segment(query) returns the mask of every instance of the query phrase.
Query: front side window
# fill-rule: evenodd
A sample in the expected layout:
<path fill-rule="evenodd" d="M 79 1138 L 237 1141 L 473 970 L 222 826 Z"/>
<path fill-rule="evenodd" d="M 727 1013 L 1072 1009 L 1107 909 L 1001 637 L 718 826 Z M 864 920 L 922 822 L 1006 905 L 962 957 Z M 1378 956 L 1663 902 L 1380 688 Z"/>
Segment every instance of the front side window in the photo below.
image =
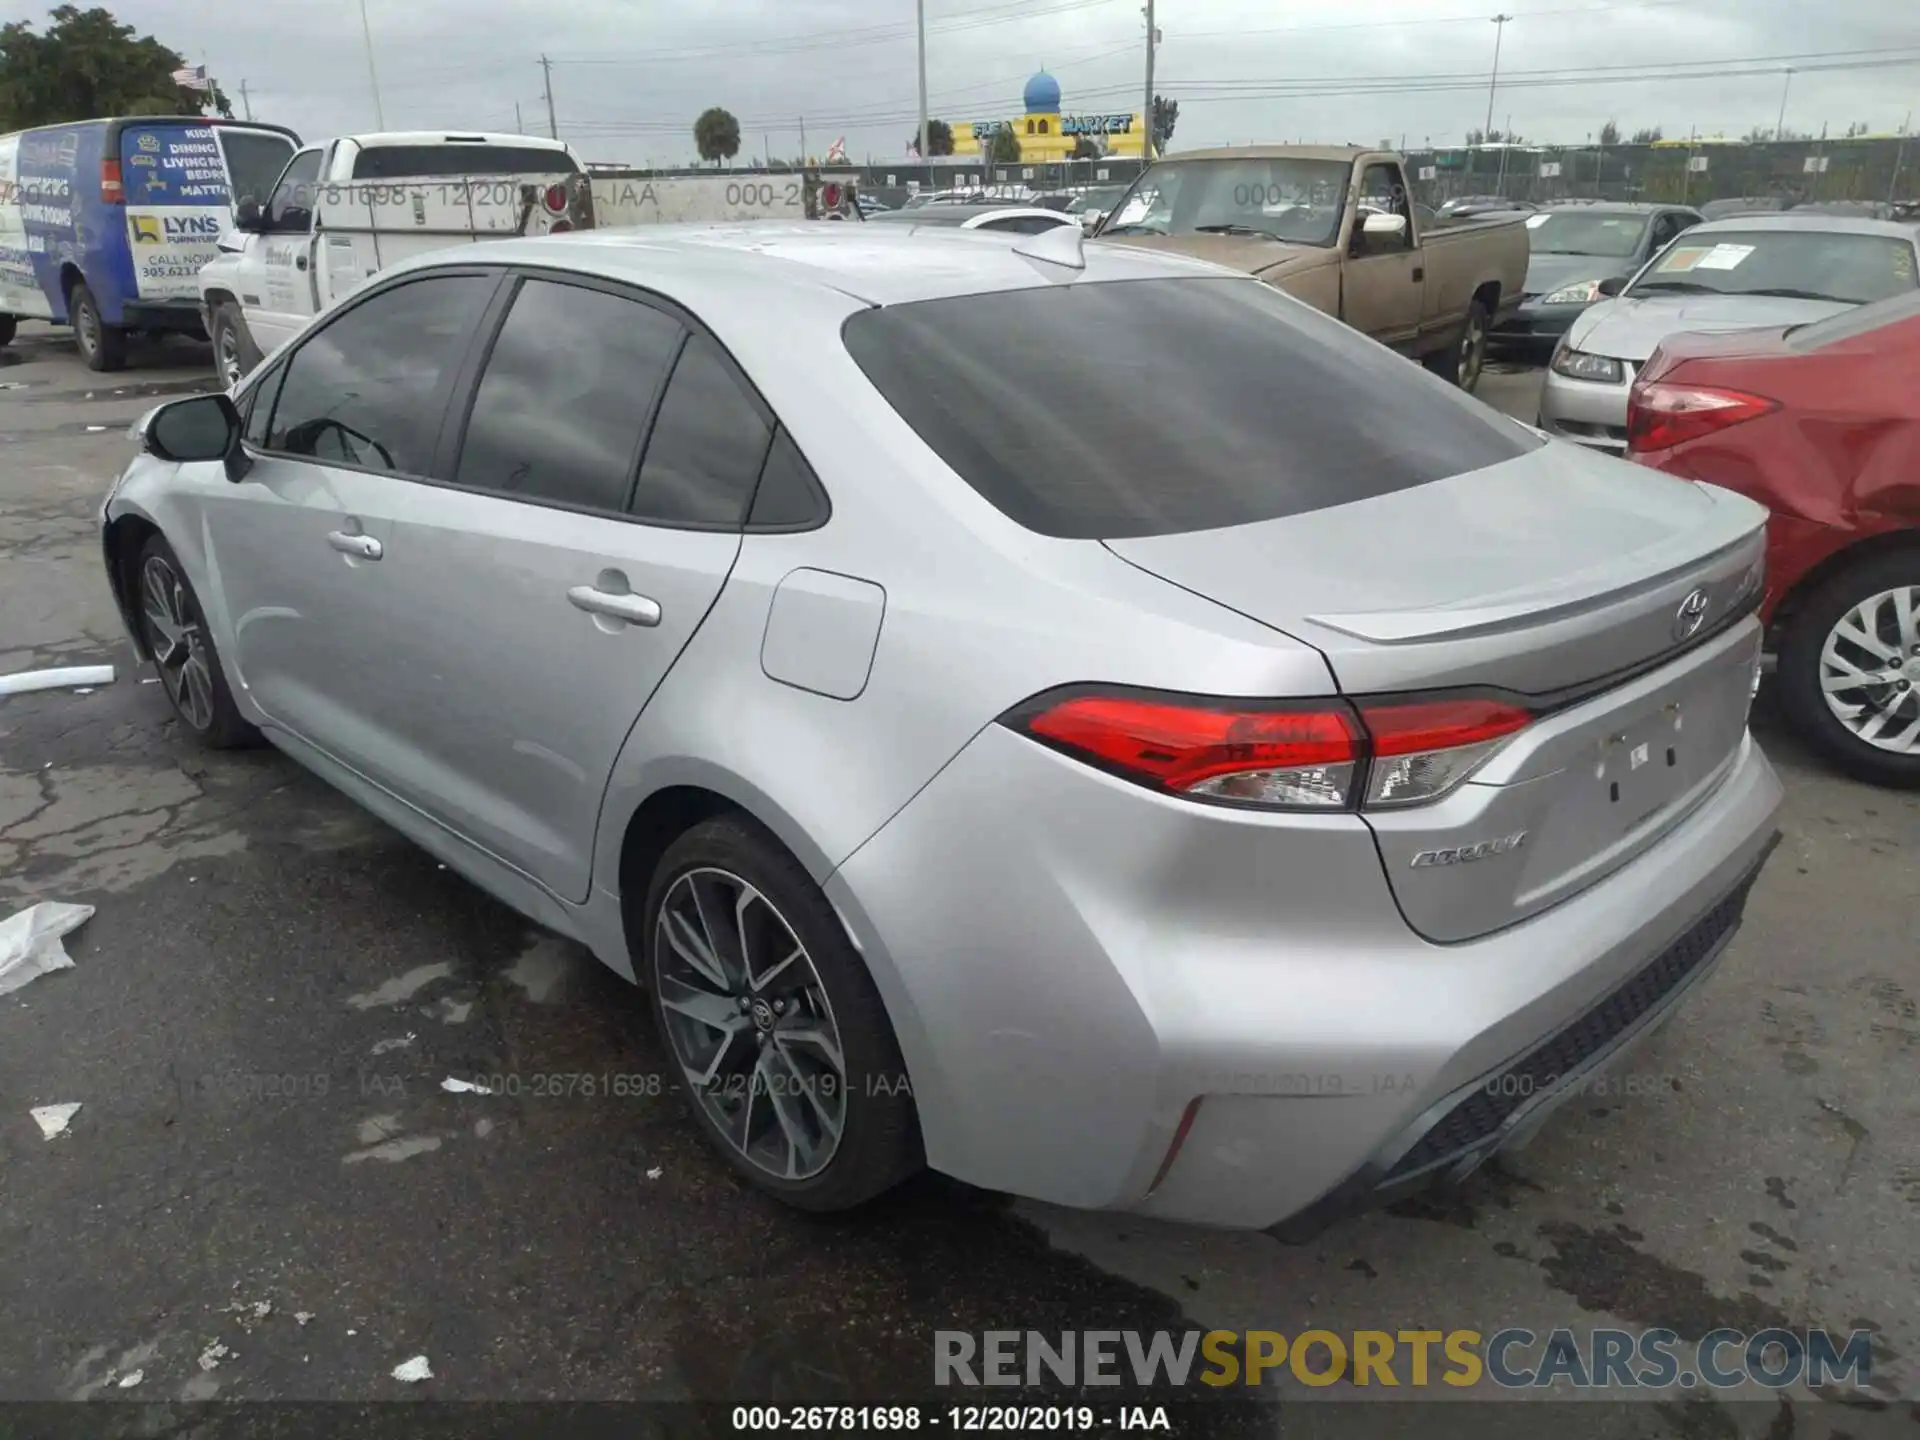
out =
<path fill-rule="evenodd" d="M 496 285 L 494 276 L 470 274 L 422 278 L 376 294 L 325 322 L 288 357 L 265 445 L 277 453 L 395 474 L 425 475 L 430 471 L 452 381 Z"/>
<path fill-rule="evenodd" d="M 670 316 L 639 301 L 571 285 L 529 278 L 520 289 L 488 359 L 470 413 L 455 478 L 461 486 L 611 511 L 624 508 L 648 411 L 682 336 L 682 326 Z"/>
<path fill-rule="evenodd" d="M 717 344 L 705 335 L 691 335 L 674 370 L 647 445 L 631 510 L 635 518 L 669 525 L 722 526 L 742 524 L 771 441 L 771 428 L 738 380 Z"/>
<path fill-rule="evenodd" d="M 323 152 L 315 148 L 296 155 L 281 175 L 265 212 L 268 228 L 278 231 L 305 231 L 311 228 L 315 189 L 321 172 Z"/>
<path fill-rule="evenodd" d="M 923 301 L 860 311 L 843 326 L 843 342 L 870 382 L 948 467 L 1002 513 L 1032 531 L 1059 538 L 1119 539 L 1251 524 L 1383 495 L 1511 460 L 1545 442 L 1353 330 L 1251 279 L 1171 279 L 1057 286 Z"/>

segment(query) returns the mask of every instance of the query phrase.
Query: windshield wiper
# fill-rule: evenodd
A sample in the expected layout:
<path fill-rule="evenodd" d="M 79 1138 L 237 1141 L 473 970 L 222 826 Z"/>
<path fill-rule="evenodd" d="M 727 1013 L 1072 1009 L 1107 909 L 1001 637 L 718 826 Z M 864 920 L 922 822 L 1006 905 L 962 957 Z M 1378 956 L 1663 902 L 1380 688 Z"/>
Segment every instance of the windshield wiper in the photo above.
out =
<path fill-rule="evenodd" d="M 1241 235 L 1258 236 L 1271 239 L 1281 243 L 1286 243 L 1281 237 L 1273 232 L 1239 224 L 1198 225 L 1192 228 L 1198 233 Z"/>
<path fill-rule="evenodd" d="M 1635 295 L 1653 291 L 1669 291 L 1679 293 L 1694 293 L 1717 294 L 1724 293 L 1712 287 L 1692 282 L 1674 281 L 1649 281 L 1635 287 Z"/>
<path fill-rule="evenodd" d="M 1167 235 L 1166 230 L 1148 225 L 1141 222 L 1130 222 L 1126 224 L 1109 227 L 1100 233 L 1104 236 L 1132 232 L 1136 232 L 1155 235 Z"/>
<path fill-rule="evenodd" d="M 1854 303 L 1834 295 L 1787 287 L 1773 287 L 1756 289 L 1739 293 L 1761 296 L 1789 298 L 1837 303 Z"/>

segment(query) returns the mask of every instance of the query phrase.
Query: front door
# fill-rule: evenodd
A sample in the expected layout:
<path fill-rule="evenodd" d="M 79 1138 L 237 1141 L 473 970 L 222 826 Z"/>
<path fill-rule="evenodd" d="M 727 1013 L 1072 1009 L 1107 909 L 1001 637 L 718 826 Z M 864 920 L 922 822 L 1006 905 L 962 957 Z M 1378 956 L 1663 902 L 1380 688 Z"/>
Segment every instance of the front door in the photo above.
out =
<path fill-rule="evenodd" d="M 425 788 L 409 799 L 450 827 L 568 901 L 587 898 L 599 806 L 616 758 L 645 706 L 716 600 L 738 554 L 745 511 L 771 440 L 771 423 L 716 344 L 669 313 L 625 291 L 530 277 L 522 282 L 480 375 L 447 488 L 416 487 L 393 518 L 394 647 L 384 652 L 386 726 Z"/>
<path fill-rule="evenodd" d="M 1416 247 L 1410 204 L 1396 166 L 1375 163 L 1364 170 L 1343 269 L 1342 318 L 1355 329 L 1397 349 L 1411 349 L 1417 340 L 1423 306 L 1424 286 L 1420 253 Z M 1369 233 L 1364 222 L 1369 215 L 1394 216 L 1402 223 L 1397 234 Z"/>
<path fill-rule="evenodd" d="M 379 731 L 381 658 L 393 626 L 392 514 L 413 483 L 404 477 L 430 472 L 453 379 L 499 282 L 497 275 L 474 273 L 426 278 L 392 287 L 328 320 L 267 374 L 248 418 L 252 469 L 240 483 L 215 488 L 204 501 L 210 565 L 228 609 L 233 671 L 272 723 L 370 778 L 392 780 L 391 746 Z"/>
<path fill-rule="evenodd" d="M 247 262 L 239 279 L 241 309 L 254 342 L 263 353 L 269 353 L 304 327 L 318 310 L 314 281 L 314 211 L 324 152 L 317 148 L 299 152 L 287 166 L 262 213 L 264 232 L 249 236 Z"/>

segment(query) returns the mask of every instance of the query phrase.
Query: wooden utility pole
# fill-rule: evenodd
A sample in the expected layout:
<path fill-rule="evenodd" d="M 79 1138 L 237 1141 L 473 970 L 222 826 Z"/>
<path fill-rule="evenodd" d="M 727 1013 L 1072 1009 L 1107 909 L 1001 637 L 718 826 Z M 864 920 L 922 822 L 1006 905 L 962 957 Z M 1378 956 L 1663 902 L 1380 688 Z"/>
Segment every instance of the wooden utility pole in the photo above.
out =
<path fill-rule="evenodd" d="M 557 125 L 551 81 L 551 62 L 544 54 L 540 57 L 545 85 L 545 97 L 549 120 L 550 138 L 557 140 Z"/>

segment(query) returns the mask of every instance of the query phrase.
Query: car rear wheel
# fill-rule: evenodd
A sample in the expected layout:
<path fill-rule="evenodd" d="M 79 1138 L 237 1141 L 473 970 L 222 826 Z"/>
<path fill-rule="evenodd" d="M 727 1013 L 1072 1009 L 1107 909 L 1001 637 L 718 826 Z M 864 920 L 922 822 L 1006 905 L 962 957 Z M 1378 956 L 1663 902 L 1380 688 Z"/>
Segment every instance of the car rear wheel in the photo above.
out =
<path fill-rule="evenodd" d="M 914 1107 L 897 1043 L 877 989 L 824 895 L 790 854 L 744 817 L 722 816 L 695 826 L 671 845 L 653 873 L 644 913 L 643 975 L 649 981 L 655 1018 L 698 1124 L 728 1163 L 753 1184 L 797 1208 L 824 1212 L 851 1208 L 891 1188 L 923 1164 Z"/>
<path fill-rule="evenodd" d="M 1780 648 L 1779 674 L 1782 702 L 1799 732 L 1849 773 L 1875 784 L 1920 788 L 1920 548 L 1877 555 L 1826 580 L 1807 598 L 1787 626 Z"/>
<path fill-rule="evenodd" d="M 175 552 L 157 533 L 146 540 L 137 559 L 135 597 L 142 637 L 154 659 L 156 670 L 176 715 L 199 742 L 212 749 L 239 749 L 259 742 L 258 731 L 242 717 L 232 697 L 203 612 Z"/>
<path fill-rule="evenodd" d="M 222 381 L 230 391 L 261 362 L 261 353 L 253 342 L 237 304 L 229 300 L 217 303 L 212 316 L 212 337 L 217 367 Z"/>
<path fill-rule="evenodd" d="M 97 372 L 117 371 L 126 364 L 127 332 L 121 327 L 109 324 L 103 318 L 97 301 L 85 281 L 74 284 L 68 303 L 69 318 L 81 356 L 89 368 Z"/>
<path fill-rule="evenodd" d="M 1488 344 L 1491 315 L 1484 301 L 1476 298 L 1470 304 L 1461 332 L 1453 344 L 1429 356 L 1426 363 L 1429 369 L 1447 379 L 1467 393 L 1474 393 L 1483 371 Z"/>

